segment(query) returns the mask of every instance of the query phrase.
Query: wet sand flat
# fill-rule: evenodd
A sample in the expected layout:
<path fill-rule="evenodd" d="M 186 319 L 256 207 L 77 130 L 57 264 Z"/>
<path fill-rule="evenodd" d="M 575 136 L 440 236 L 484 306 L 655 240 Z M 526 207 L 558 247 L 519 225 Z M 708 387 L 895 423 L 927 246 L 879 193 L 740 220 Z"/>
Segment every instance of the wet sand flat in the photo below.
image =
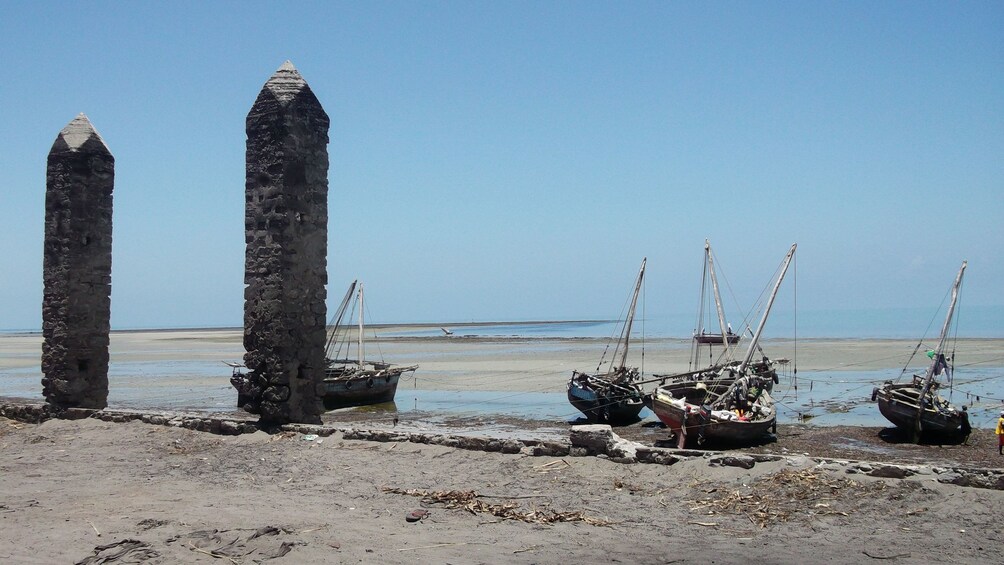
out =
<path fill-rule="evenodd" d="M 384 327 L 367 341 L 368 356 L 379 357 L 396 364 L 421 364 L 421 373 L 464 377 L 423 379 L 418 385 L 431 388 L 448 385 L 483 390 L 540 390 L 540 383 L 528 380 L 492 378 L 499 374 L 524 374 L 546 379 L 548 384 L 563 386 L 570 370 L 594 370 L 608 346 L 607 340 L 599 338 L 439 337 L 382 337 L 380 333 L 397 333 L 421 326 L 401 326 Z M 884 339 L 772 339 L 762 340 L 762 349 L 773 359 L 787 359 L 801 371 L 889 370 L 894 377 L 904 366 L 917 346 L 916 341 Z M 244 353 L 241 329 L 211 329 L 207 330 L 160 330 L 111 332 L 111 363 L 198 360 L 213 362 L 241 361 Z M 656 338 L 633 344 L 628 364 L 643 367 L 647 374 L 669 374 L 690 370 L 690 339 Z M 0 370 L 39 367 L 42 339 L 39 333 L 26 334 L 0 334 Z M 971 338 L 959 340 L 955 354 L 963 364 L 1004 366 L 1004 339 Z M 911 368 L 922 369 L 928 361 L 921 350 L 914 358 Z"/>

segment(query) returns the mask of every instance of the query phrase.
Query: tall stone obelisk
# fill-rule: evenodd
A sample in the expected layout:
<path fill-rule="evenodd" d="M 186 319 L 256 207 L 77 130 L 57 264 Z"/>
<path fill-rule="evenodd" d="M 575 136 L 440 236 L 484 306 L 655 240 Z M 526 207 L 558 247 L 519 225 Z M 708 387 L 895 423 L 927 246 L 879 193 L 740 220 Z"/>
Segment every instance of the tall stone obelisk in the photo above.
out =
<path fill-rule="evenodd" d="M 327 200 L 328 144 L 329 118 L 299 72 L 287 60 L 264 85 L 247 117 L 245 233 L 246 237 L 244 343 L 246 351 L 244 359 L 249 372 L 250 398 L 244 409 L 259 414 L 262 423 L 319 423 L 324 410 L 321 398 L 324 362 L 326 311 Z"/>
<path fill-rule="evenodd" d="M 112 243 L 112 195 L 114 183 L 114 159 L 101 137 L 84 114 L 80 114 L 59 133 L 48 155 L 47 164 L 43 274 L 44 284 L 42 314 L 43 322 L 42 371 L 43 394 L 48 404 L 58 409 L 78 407 L 100 409 L 107 406 L 108 380 Z"/>

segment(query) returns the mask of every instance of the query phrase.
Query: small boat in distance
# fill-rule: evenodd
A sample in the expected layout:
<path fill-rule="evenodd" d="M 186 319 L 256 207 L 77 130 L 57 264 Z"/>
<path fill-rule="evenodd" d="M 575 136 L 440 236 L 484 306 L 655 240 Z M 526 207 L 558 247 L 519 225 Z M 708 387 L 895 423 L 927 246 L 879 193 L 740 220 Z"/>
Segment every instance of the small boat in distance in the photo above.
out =
<path fill-rule="evenodd" d="M 731 325 L 726 319 L 719 290 L 718 281 L 714 266 L 714 260 L 709 240 L 705 239 L 705 247 L 704 266 L 702 278 L 701 300 L 698 315 L 697 327 L 694 331 L 693 339 L 695 343 L 692 361 L 692 367 L 697 365 L 700 352 L 700 345 L 709 345 L 707 346 L 721 345 L 725 347 L 724 353 L 728 353 L 729 346 L 737 344 L 742 336 L 733 332 Z M 704 307 L 707 300 L 707 291 L 709 281 L 711 286 L 720 333 L 709 333 L 705 327 L 705 314 Z"/>
<path fill-rule="evenodd" d="M 628 347 L 640 289 L 643 281 L 647 259 L 643 258 L 626 318 L 607 371 L 601 373 L 601 368 L 604 362 L 605 351 L 594 373 L 574 371 L 567 385 L 567 396 L 570 403 L 587 417 L 590 422 L 616 425 L 631 423 L 638 420 L 638 415 L 644 406 L 643 393 L 638 382 L 640 378 L 638 369 L 627 367 Z"/>
<path fill-rule="evenodd" d="M 334 316 L 325 352 L 326 367 L 323 382 L 323 400 L 325 408 L 329 410 L 340 408 L 384 403 L 393 401 L 401 374 L 417 371 L 418 365 L 396 366 L 384 362 L 365 359 L 364 295 L 362 282 L 353 281 Z M 356 359 L 348 358 L 352 343 L 348 325 L 342 323 L 351 303 L 353 311 L 358 306 L 358 323 L 354 344 L 356 348 Z"/>
<path fill-rule="evenodd" d="M 924 375 L 914 374 L 909 382 L 903 383 L 887 381 L 880 387 L 873 390 L 872 399 L 877 401 L 879 409 L 883 416 L 900 429 L 910 434 L 914 443 L 919 442 L 923 433 L 940 434 L 954 433 L 960 426 L 964 417 L 961 411 L 938 393 L 942 383 L 935 378 L 944 375 L 945 382 L 951 387 L 954 362 L 954 352 L 951 358 L 946 357 L 944 350 L 954 319 L 958 296 L 967 261 L 963 261 L 951 291 L 951 302 L 940 335 L 936 349 L 928 352 L 931 362 Z M 921 347 L 919 342 L 906 366 Z M 905 366 L 899 377 L 907 371 Z"/>
<path fill-rule="evenodd" d="M 690 436 L 696 436 L 699 445 L 706 439 L 735 444 L 749 443 L 763 436 L 776 425 L 776 408 L 771 392 L 778 379 L 772 361 L 765 356 L 755 363 L 752 359 L 778 290 L 796 249 L 793 243 L 785 258 L 759 324 L 752 338 L 742 362 L 728 361 L 705 368 L 675 375 L 653 375 L 661 383 L 647 399 L 657 417 L 673 431 L 677 439 L 677 447 L 684 448 Z"/>

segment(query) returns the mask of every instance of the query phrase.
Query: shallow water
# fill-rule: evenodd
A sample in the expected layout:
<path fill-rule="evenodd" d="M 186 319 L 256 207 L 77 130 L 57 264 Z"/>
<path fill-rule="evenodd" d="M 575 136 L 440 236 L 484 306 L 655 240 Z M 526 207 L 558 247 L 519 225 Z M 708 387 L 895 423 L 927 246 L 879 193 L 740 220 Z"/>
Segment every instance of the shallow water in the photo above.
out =
<path fill-rule="evenodd" d="M 229 411 L 234 409 L 235 393 L 229 382 L 229 369 L 220 362 L 195 361 L 114 363 L 110 365 L 109 378 L 110 387 L 109 406 L 113 408 L 179 410 L 199 412 Z M 782 378 L 774 390 L 779 423 L 811 422 L 823 426 L 847 425 L 880 426 L 888 424 L 870 398 L 873 387 L 891 376 L 885 371 L 832 371 Z M 581 416 L 568 402 L 564 391 L 544 392 L 518 392 L 429 390 L 412 388 L 409 381 L 402 381 L 393 404 L 342 410 L 394 412 L 403 415 L 418 413 L 486 417 L 501 416 L 560 422 L 576 421 Z M 1 395 L 42 400 L 39 369 L 4 370 L 0 391 Z M 995 402 L 982 399 L 970 409 L 973 427 L 992 427 L 1000 406 Z M 655 420 L 655 415 L 645 408 L 640 416 L 646 420 Z M 955 394 L 956 403 L 967 402 L 965 395 Z M 967 387 L 982 391 L 978 382 Z M 987 383 L 985 395 L 993 392 Z"/>
<path fill-rule="evenodd" d="M 435 414 L 484 417 L 513 417 L 566 423 L 582 416 L 567 402 L 563 382 L 571 367 L 564 362 L 544 366 L 522 365 L 517 369 L 502 371 L 480 368 L 477 375 L 463 368 L 468 359 L 532 359 L 541 352 L 570 351 L 568 342 L 558 343 L 542 338 L 608 335 L 615 323 L 565 323 L 547 324 L 508 324 L 458 328 L 455 335 L 516 336 L 519 340 L 493 339 L 483 342 L 465 342 L 464 347 L 436 346 L 436 340 L 417 347 L 408 342 L 385 342 L 377 347 L 393 353 L 396 348 L 407 347 L 408 362 L 437 365 L 435 371 L 422 370 L 416 375 L 424 387 L 419 389 L 411 379 L 402 380 L 394 405 L 346 409 L 360 411 L 390 410 L 400 414 Z M 120 355 L 113 351 L 109 372 L 109 407 L 117 408 L 179 410 L 200 412 L 233 411 L 236 395 L 229 382 L 230 369 L 219 360 L 200 358 L 178 342 L 168 341 L 167 346 L 148 351 L 129 350 Z M 888 425 L 870 398 L 873 389 L 885 380 L 898 378 L 899 370 L 852 371 L 832 370 L 783 374 L 772 394 L 777 402 L 779 423 L 811 422 L 823 426 L 850 425 L 881 426 Z M 1001 382 L 1004 377 L 1004 362 L 998 360 L 989 365 L 958 367 L 955 375 L 956 391 L 948 399 L 957 405 L 969 404 L 973 427 L 993 427 L 1002 404 Z M 41 400 L 41 369 L 36 365 L 28 368 L 0 369 L 0 395 Z M 400 333 L 395 335 L 435 335 L 443 333 L 435 328 Z M 530 392 L 484 391 L 494 383 L 500 388 L 515 388 Z M 661 347 L 688 348 L 686 340 Z M 656 420 L 647 408 L 641 415 L 644 420 Z M 149 354 L 149 358 L 140 361 L 122 360 Z"/>
<path fill-rule="evenodd" d="M 807 338 L 890 338 L 917 339 L 924 328 L 933 327 L 935 333 L 945 313 L 943 304 L 941 310 L 932 305 L 911 308 L 827 309 L 794 311 L 783 307 L 775 308 L 764 332 L 764 338 L 783 337 L 794 335 Z M 516 322 L 452 327 L 448 324 L 443 325 L 456 336 L 497 337 L 617 337 L 622 329 L 619 321 L 588 321 L 584 322 L 556 322 L 536 323 Z M 1004 316 L 1004 306 L 984 306 L 958 309 L 959 320 L 963 321 L 958 330 L 957 337 L 1002 337 L 1000 321 Z M 678 313 L 664 316 L 636 317 L 633 335 L 655 337 L 689 337 L 695 329 L 695 315 Z M 431 337 L 445 335 L 438 326 L 383 334 L 389 336 Z M 732 320 L 736 328 L 743 326 L 740 320 Z M 750 326 L 756 326 L 756 321 L 749 321 Z"/>

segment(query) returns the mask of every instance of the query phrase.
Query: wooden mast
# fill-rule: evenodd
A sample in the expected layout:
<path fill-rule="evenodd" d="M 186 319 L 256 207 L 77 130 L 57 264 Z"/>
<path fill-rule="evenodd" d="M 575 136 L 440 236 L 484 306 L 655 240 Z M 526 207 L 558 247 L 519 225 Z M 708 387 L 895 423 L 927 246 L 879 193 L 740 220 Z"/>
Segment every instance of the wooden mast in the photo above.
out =
<path fill-rule="evenodd" d="M 738 373 L 743 373 L 750 361 L 764 327 L 780 285 L 797 247 L 797 243 L 792 245 L 784 260 L 780 274 L 775 284 L 768 301 L 763 315 L 750 344 L 745 358 L 738 369 Z"/>
<path fill-rule="evenodd" d="M 723 398 L 727 398 L 742 379 L 742 375 L 745 371 L 751 359 L 771 309 L 774 300 L 797 246 L 797 243 L 792 245 L 784 260 L 780 274 L 773 288 L 762 317 L 757 327 L 757 329 L 752 339 L 745 357 L 735 374 L 740 375 L 740 378 L 736 378 L 731 385 L 711 402 L 713 406 L 720 402 Z"/>
<path fill-rule="evenodd" d="M 363 284 L 359 283 L 358 298 L 359 296 L 359 310 L 358 333 L 358 364 L 360 369 L 364 369 L 364 351 L 363 342 L 364 322 L 363 318 L 364 302 Z"/>
<path fill-rule="evenodd" d="M 914 443 L 918 442 L 921 431 L 921 420 L 924 408 L 924 399 L 930 390 L 934 375 L 938 366 L 941 361 L 942 353 L 949 329 L 953 318 L 959 290 L 964 272 L 967 266 L 967 261 L 964 260 L 958 273 L 952 288 L 952 296 L 949 308 L 940 334 L 939 341 L 931 364 L 927 370 L 923 386 L 918 397 L 918 407 L 914 427 Z"/>
<path fill-rule="evenodd" d="M 626 366 L 626 362 L 628 351 L 628 343 L 635 314 L 636 306 L 645 270 L 647 257 L 642 260 L 640 269 L 629 310 L 624 329 L 615 349 L 614 358 L 616 359 L 619 353 L 620 359 L 616 370 L 622 369 Z"/>
<path fill-rule="evenodd" d="M 713 258 L 709 241 L 707 240 L 705 246 L 710 276 L 712 283 L 714 297 L 715 301 L 722 339 L 722 343 L 725 349 L 726 357 L 728 359 L 729 345 L 727 330 L 727 325 L 720 295 L 717 277 L 714 268 Z"/>
<path fill-rule="evenodd" d="M 341 324 L 348 305 L 354 293 L 358 281 L 354 280 L 350 285 L 333 318 L 330 331 L 325 350 L 325 355 L 330 357 L 333 351 Z M 346 356 L 348 355 L 348 351 L 346 351 Z"/>

